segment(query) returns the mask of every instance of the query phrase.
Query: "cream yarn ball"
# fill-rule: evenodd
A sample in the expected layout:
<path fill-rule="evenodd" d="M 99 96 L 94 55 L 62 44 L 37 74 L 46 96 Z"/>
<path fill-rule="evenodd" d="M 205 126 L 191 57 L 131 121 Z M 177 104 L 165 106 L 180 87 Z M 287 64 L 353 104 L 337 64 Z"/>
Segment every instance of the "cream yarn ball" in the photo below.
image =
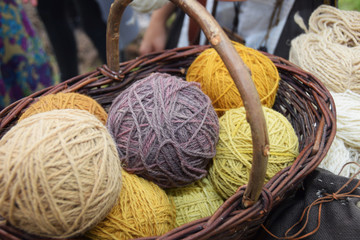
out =
<path fill-rule="evenodd" d="M 170 1 L 168 0 L 133 0 L 130 4 L 133 8 L 135 10 L 139 12 L 144 13 L 150 12 L 159 8 L 160 8 L 168 2 Z"/>
<path fill-rule="evenodd" d="M 351 90 L 357 93 L 360 93 L 360 63 L 359 59 L 360 51 L 360 46 L 350 47 L 332 42 L 329 40 L 333 31 L 326 29 L 320 34 L 310 32 L 299 36 L 292 40 L 289 56 L 290 61 L 294 63 L 303 69 L 311 73 L 320 80 L 326 86 L 328 90 L 339 93 L 347 90 Z"/>
<path fill-rule="evenodd" d="M 324 4 L 318 7 L 311 15 L 309 21 L 309 32 L 320 33 L 326 29 L 331 29 L 331 36 L 330 40 L 335 43 L 350 47 L 360 46 L 360 11 L 355 11 L 343 10 L 335 7 Z"/>
<path fill-rule="evenodd" d="M 354 176 L 360 169 L 359 165 L 353 164 L 348 164 L 346 167 L 345 164 L 352 162 L 360 163 L 359 152 L 355 149 L 346 146 L 343 140 L 337 137 L 335 137 L 329 150 L 326 156 L 319 165 L 320 168 L 323 168 L 335 174 L 349 178 Z M 356 178 L 360 178 L 359 174 Z"/>
<path fill-rule="evenodd" d="M 337 124 L 337 129 L 336 136 L 342 139 L 346 145 L 358 150 L 360 150 L 360 137 L 359 139 L 360 133 L 360 94 L 355 93 L 349 90 L 342 93 L 331 93 L 335 103 L 336 108 L 337 120 L 336 118 Z"/>
<path fill-rule="evenodd" d="M 309 22 L 309 29 L 307 29 L 302 19 L 297 14 L 294 19 L 305 32 L 292 40 L 289 56 L 289 60 L 305 70 L 311 73 L 321 81 L 330 91 L 340 93 L 349 90 L 360 94 L 360 63 L 359 59 L 360 51 L 360 12 L 356 11 L 348 11 L 325 5 L 320 5 L 311 15 Z"/>
<path fill-rule="evenodd" d="M 7 132 L 0 141 L 0 215 L 6 219 L 11 225 L 28 233 L 43 237 L 60 238 L 67 238 L 81 234 L 101 221 L 113 207 L 120 193 L 121 185 L 121 168 L 115 144 L 105 126 L 94 116 L 85 110 L 71 109 L 54 110 L 37 114 L 24 119 Z"/>

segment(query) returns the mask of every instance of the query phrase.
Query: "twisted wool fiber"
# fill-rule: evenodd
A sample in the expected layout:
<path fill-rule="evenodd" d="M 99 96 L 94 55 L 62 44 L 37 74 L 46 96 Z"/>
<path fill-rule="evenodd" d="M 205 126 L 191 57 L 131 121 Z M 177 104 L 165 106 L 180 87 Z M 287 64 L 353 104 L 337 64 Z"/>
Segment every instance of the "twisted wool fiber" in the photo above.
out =
<path fill-rule="evenodd" d="M 52 110 L 59 109 L 76 109 L 85 110 L 96 116 L 99 120 L 105 124 L 107 119 L 107 114 L 103 107 L 90 97 L 82 94 L 76 93 L 61 93 L 60 93 L 43 96 L 36 102 L 30 105 L 30 107 L 20 116 L 19 121 L 24 119 L 35 114 Z"/>
<path fill-rule="evenodd" d="M 360 35 L 359 30 L 360 24 L 360 12 L 339 10 L 333 7 L 327 6 L 321 6 L 313 12 L 310 18 L 309 30 L 307 30 L 303 22 L 298 22 L 304 29 L 306 33 L 299 36 L 292 40 L 289 59 L 294 63 L 303 69 L 315 75 L 331 91 L 339 93 L 349 89 L 357 93 L 360 93 Z M 296 20 L 301 21 L 301 19 Z"/>
<path fill-rule="evenodd" d="M 86 236 L 92 239 L 112 240 L 121 239 L 129 239 L 162 235 L 174 228 L 175 222 L 175 207 L 170 201 L 164 190 L 155 184 L 138 176 L 122 171 L 123 181 L 122 189 L 118 201 L 106 218 L 95 227 L 85 234 Z"/>
<path fill-rule="evenodd" d="M 236 86 L 225 65 L 215 49 L 211 48 L 201 53 L 194 61 L 189 68 L 185 79 L 190 82 L 199 82 L 204 93 L 209 96 L 215 109 L 219 116 L 223 115 L 225 111 L 243 106 L 242 98 Z M 251 76 L 260 98 L 261 104 L 271 108 L 274 103 L 280 78 L 277 68 L 271 60 L 263 54 L 255 49 L 249 48 L 239 43 L 233 42 L 234 47 L 244 62 L 251 72 Z"/>
<path fill-rule="evenodd" d="M 360 167 L 355 164 L 350 164 L 343 168 L 346 163 L 355 162 L 360 164 L 359 152 L 352 148 L 347 147 L 342 139 L 335 137 L 331 146 L 326 156 L 319 165 L 320 168 L 323 168 L 335 174 L 349 178 L 355 175 L 360 169 Z M 358 179 L 360 176 L 357 176 Z"/>
<path fill-rule="evenodd" d="M 331 29 L 331 33 L 329 37 L 331 42 L 350 47 L 360 46 L 360 12 L 354 11 L 341 10 L 337 8 L 327 5 L 320 5 L 311 15 L 309 22 L 309 32 L 311 32 L 319 34 L 326 29 Z"/>
<path fill-rule="evenodd" d="M 95 117 L 85 110 L 67 110 L 54 110 L 34 115 L 22 120 L 3 136 L 0 142 L 0 215 L 17 228 L 38 236 L 56 238 L 68 238 L 82 233 L 94 226 L 106 216 L 115 203 L 120 193 L 121 185 L 121 168 L 115 144 L 104 125 Z"/>
<path fill-rule="evenodd" d="M 141 0 L 133 0 L 130 4 L 130 6 L 134 8 L 134 10 L 139 11 L 137 12 L 146 13 L 151 12 L 162 7 L 164 5 L 170 1 L 166 0 L 145 0 L 147 1 Z"/>
<path fill-rule="evenodd" d="M 347 92 L 341 93 L 331 93 L 335 103 L 337 115 L 337 129 L 336 136 L 344 141 L 346 145 L 347 145 L 357 150 L 360 150 L 360 113 L 360 94 L 355 93 L 349 90 L 345 91 Z"/>
<path fill-rule="evenodd" d="M 360 62 L 359 58 L 360 54 L 360 46 L 351 48 L 338 44 L 330 42 L 328 37 L 331 33 L 331 30 L 324 30 L 321 34 L 309 33 L 301 35 L 291 41 L 292 46 L 290 50 L 290 61 L 296 64 L 305 70 L 311 73 L 325 84 L 328 90 L 338 93 L 346 91 L 348 89 L 360 94 Z"/>
<path fill-rule="evenodd" d="M 209 171 L 209 178 L 213 184 L 216 190 L 222 197 L 226 199 L 233 195 L 239 187 L 248 183 L 250 171 L 252 166 L 253 150 L 250 126 L 246 120 L 246 112 L 244 107 L 236 109 L 232 109 L 228 111 L 220 118 L 219 123 L 220 127 L 219 140 L 216 150 L 217 151 Z M 268 157 L 268 164 L 265 179 L 267 183 L 274 175 L 284 168 L 292 164 L 298 154 L 298 147 L 299 145 L 297 136 L 289 121 L 281 114 L 272 109 L 263 106 L 263 110 L 268 131 L 270 148 L 270 153 Z"/>
<path fill-rule="evenodd" d="M 213 215 L 216 210 L 222 205 L 224 201 L 221 197 L 215 190 L 210 181 L 206 177 L 187 186 L 178 188 L 167 189 L 166 192 L 171 200 L 174 202 L 176 209 L 176 227 L 177 227 L 190 222 L 196 220 Z"/>
<path fill-rule="evenodd" d="M 189 83 L 177 77 L 167 74 L 155 73 L 134 84 L 119 95 L 113 102 L 110 108 L 107 126 L 109 131 L 115 140 L 124 169 L 131 173 L 137 174 L 165 188 L 177 187 L 189 184 L 207 175 L 207 167 L 215 152 L 219 129 L 217 116 L 208 97 L 201 91 L 197 83 Z"/>

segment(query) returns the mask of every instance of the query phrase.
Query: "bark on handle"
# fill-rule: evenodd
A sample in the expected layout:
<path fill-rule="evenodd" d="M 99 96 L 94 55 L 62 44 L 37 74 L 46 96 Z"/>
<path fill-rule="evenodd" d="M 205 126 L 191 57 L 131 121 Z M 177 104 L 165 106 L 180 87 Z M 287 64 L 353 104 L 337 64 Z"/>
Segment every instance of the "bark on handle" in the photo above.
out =
<path fill-rule="evenodd" d="M 195 0 L 170 0 L 198 23 L 201 27 L 213 48 L 217 51 L 223 61 L 235 83 L 239 91 L 243 101 L 247 116 L 247 120 L 250 124 L 253 144 L 253 162 L 248 184 L 244 193 L 243 204 L 246 207 L 253 205 L 259 198 L 264 182 L 267 165 L 267 161 L 269 149 L 269 145 L 268 134 L 264 115 L 262 109 L 259 96 L 251 77 L 251 73 L 237 52 L 227 36 L 217 22 L 205 8 Z M 132 0 L 115 0 L 111 7 L 107 27 L 107 63 L 109 68 L 115 72 L 119 72 L 119 26 L 122 15 L 126 7 Z"/>

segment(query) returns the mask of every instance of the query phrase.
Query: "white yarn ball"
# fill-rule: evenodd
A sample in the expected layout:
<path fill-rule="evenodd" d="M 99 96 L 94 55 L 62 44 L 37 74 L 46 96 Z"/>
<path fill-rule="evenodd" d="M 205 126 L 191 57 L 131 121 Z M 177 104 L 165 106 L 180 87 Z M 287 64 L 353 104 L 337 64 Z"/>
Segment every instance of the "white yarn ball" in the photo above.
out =
<path fill-rule="evenodd" d="M 359 59 L 360 53 L 360 46 L 350 48 L 344 45 L 338 44 L 331 41 L 332 35 L 331 29 L 327 29 L 319 33 L 314 33 L 310 32 L 299 36 L 292 40 L 289 57 L 290 61 L 312 74 L 325 84 L 328 90 L 335 92 L 343 92 L 349 89 L 360 94 L 360 63 Z"/>
<path fill-rule="evenodd" d="M 311 15 L 309 22 L 309 32 L 320 33 L 326 29 L 331 29 L 331 40 L 336 43 L 349 47 L 360 46 L 360 11 L 355 11 L 343 10 L 327 5 L 320 5 Z"/>
<path fill-rule="evenodd" d="M 130 4 L 133 8 L 135 10 L 142 13 L 147 13 L 160 8 L 168 2 L 170 1 L 168 0 L 133 0 Z"/>
<path fill-rule="evenodd" d="M 348 164 L 348 166 L 343 167 L 346 163 L 353 162 L 359 162 L 359 153 L 355 149 L 347 148 L 345 145 L 343 140 L 337 137 L 335 137 L 331 146 L 326 156 L 319 165 L 319 167 L 323 168 L 335 174 L 339 174 L 341 176 L 347 177 L 351 177 L 359 171 L 360 167 L 355 164 Z M 342 168 L 344 169 L 341 171 Z"/>
<path fill-rule="evenodd" d="M 342 139 L 346 145 L 360 151 L 360 95 L 349 90 L 345 91 L 347 92 L 341 93 L 331 93 L 335 102 L 336 109 L 337 115 L 337 131 L 336 136 Z"/>
<path fill-rule="evenodd" d="M 360 93 L 360 63 L 359 59 L 360 53 L 360 13 L 356 11 L 349 11 L 341 10 L 331 6 L 321 5 L 311 15 L 309 22 L 309 28 L 308 30 L 300 16 L 296 15 L 295 20 L 300 27 L 304 29 L 306 33 L 299 36 L 292 40 L 291 45 L 289 60 L 305 70 L 311 73 L 321 80 L 330 91 L 337 92 L 343 92 L 349 89 L 356 93 Z"/>
<path fill-rule="evenodd" d="M 356 162 L 354 163 L 360 164 L 360 152 L 357 150 L 352 148 L 348 148 L 349 150 L 351 162 Z M 357 173 L 359 170 L 360 172 L 360 166 L 355 164 L 351 164 L 349 165 L 350 169 L 350 177 Z M 360 174 L 355 177 L 358 179 L 360 179 Z"/>

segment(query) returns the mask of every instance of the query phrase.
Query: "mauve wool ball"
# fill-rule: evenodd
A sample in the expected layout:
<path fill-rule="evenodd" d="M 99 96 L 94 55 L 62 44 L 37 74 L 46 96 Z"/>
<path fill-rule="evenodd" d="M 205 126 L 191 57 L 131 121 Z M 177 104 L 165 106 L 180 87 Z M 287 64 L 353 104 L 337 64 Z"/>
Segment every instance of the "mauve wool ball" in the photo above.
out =
<path fill-rule="evenodd" d="M 130 173 L 134 173 L 144 178 L 152 181 L 164 188 L 179 187 L 189 184 L 207 175 L 207 168 L 210 161 L 215 155 L 219 132 L 218 118 L 208 96 L 202 92 L 198 83 L 189 83 L 178 77 L 162 73 L 155 73 L 135 83 L 130 87 L 122 92 L 113 102 L 108 115 L 107 126 L 116 143 L 123 168 Z"/>

